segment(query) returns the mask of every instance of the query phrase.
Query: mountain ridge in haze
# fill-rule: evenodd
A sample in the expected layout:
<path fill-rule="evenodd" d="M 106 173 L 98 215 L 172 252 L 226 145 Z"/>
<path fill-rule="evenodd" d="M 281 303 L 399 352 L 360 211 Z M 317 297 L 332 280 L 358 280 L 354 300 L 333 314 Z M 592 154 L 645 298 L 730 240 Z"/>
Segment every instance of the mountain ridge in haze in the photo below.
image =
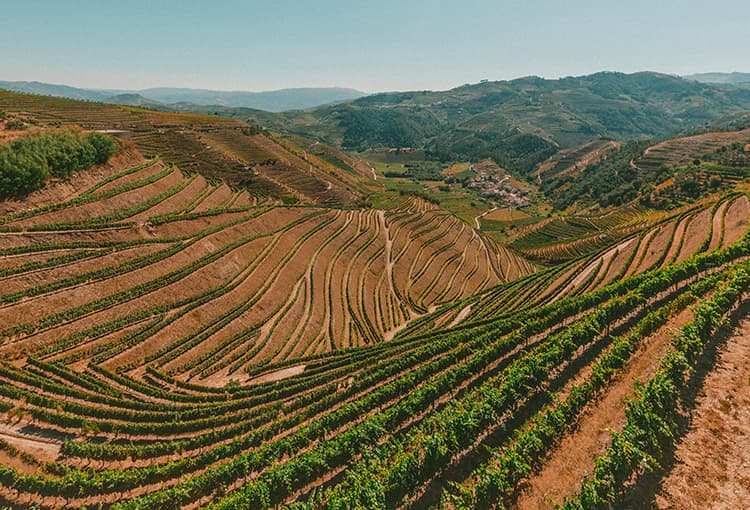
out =
<path fill-rule="evenodd" d="M 212 105 L 249 108 L 271 112 L 279 112 L 312 108 L 338 103 L 363 97 L 366 93 L 353 89 L 338 87 L 310 88 L 291 88 L 260 92 L 236 91 L 220 91 L 200 89 L 161 87 L 138 90 L 112 89 L 90 89 L 33 81 L 0 81 L 0 88 L 12 91 L 91 101 L 130 105 L 158 107 L 178 103 L 189 103 L 202 106 Z"/>
<path fill-rule="evenodd" d="M 745 84 L 750 83 L 750 73 L 736 72 L 732 72 L 728 73 L 724 72 L 710 72 L 706 73 L 699 73 L 683 76 L 683 78 L 696 81 L 703 83 L 724 84 Z"/>
<path fill-rule="evenodd" d="M 206 106 L 215 105 L 231 107 L 240 107 L 251 108 L 273 112 L 278 112 L 311 108 L 356 99 L 367 95 L 354 89 L 334 87 L 326 88 L 290 88 L 264 92 L 228 91 L 218 91 L 203 89 L 159 87 L 140 90 L 136 93 L 146 98 L 163 104 L 182 103 L 189 103 Z"/>

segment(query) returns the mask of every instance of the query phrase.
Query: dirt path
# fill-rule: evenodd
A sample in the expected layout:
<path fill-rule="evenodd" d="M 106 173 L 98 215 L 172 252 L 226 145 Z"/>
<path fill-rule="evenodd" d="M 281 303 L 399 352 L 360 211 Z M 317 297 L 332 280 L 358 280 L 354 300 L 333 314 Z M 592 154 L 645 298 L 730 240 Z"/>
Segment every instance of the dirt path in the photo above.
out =
<path fill-rule="evenodd" d="M 453 328 L 466 318 L 470 313 L 472 308 L 472 304 L 469 304 L 460 311 L 447 327 L 447 329 Z"/>
<path fill-rule="evenodd" d="M 558 503 L 578 489 L 585 474 L 589 473 L 594 469 L 594 460 L 605 452 L 610 443 L 609 430 L 620 430 L 626 422 L 623 400 L 632 394 L 636 380 L 643 382 L 653 375 L 670 342 L 673 332 L 691 320 L 693 315 L 691 309 L 686 309 L 670 319 L 664 327 L 644 340 L 641 346 L 619 377 L 610 386 L 606 393 L 593 407 L 586 410 L 574 432 L 566 436 L 552 452 L 541 471 L 531 478 L 517 500 L 516 507 L 520 509 L 538 510 L 544 508 L 553 508 L 550 499 Z"/>
<path fill-rule="evenodd" d="M 21 427 L 5 423 L 0 423 L 0 438 L 10 444 L 22 451 L 31 454 L 38 459 L 48 462 L 52 462 L 56 461 L 60 453 L 60 442 L 37 436 L 32 436 L 24 433 Z"/>
<path fill-rule="evenodd" d="M 482 213 L 474 218 L 474 221 L 475 227 L 478 231 L 481 227 L 481 225 L 480 220 L 486 215 L 498 209 L 498 205 Z"/>
<path fill-rule="evenodd" d="M 655 507 L 662 509 L 705 508 L 709 510 L 750 508 L 750 317 L 746 317 L 724 347 L 720 351 L 713 370 L 707 376 L 697 400 L 690 428 L 678 446 L 675 455 L 675 466 L 662 482 L 660 492 L 655 499 Z"/>
<path fill-rule="evenodd" d="M 258 384 L 268 382 L 279 381 L 303 373 L 307 365 L 302 364 L 270 372 L 262 375 L 250 380 L 248 384 Z"/>

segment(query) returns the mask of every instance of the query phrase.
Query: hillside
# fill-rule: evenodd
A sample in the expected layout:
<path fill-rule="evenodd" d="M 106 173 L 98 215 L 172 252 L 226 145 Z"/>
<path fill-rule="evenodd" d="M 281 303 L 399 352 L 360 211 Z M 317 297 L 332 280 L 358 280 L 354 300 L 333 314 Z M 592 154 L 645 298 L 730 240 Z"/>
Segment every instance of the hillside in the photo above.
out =
<path fill-rule="evenodd" d="M 275 125 L 359 151 L 377 147 L 423 147 L 430 157 L 445 160 L 481 159 L 491 157 L 504 167 L 523 173 L 531 172 L 535 165 L 561 149 L 569 149 L 603 137 L 622 141 L 664 138 L 724 116 L 750 109 L 750 91 L 736 88 L 720 88 L 671 76 L 653 73 L 626 74 L 605 72 L 586 76 L 549 80 L 532 77 L 467 85 L 443 92 L 430 91 L 376 94 L 342 104 L 320 108 L 303 113 L 284 114 L 276 118 Z M 275 120 L 249 114 L 245 118 L 264 125 Z"/>
<path fill-rule="evenodd" d="M 723 201 L 706 200 L 675 212 L 663 213 L 620 210 L 617 214 L 600 217 L 565 217 L 531 226 L 508 246 L 532 260 L 557 263 L 549 269 L 541 271 L 512 283 L 501 286 L 420 320 L 408 329 L 412 333 L 447 324 L 460 315 L 462 321 L 479 321 L 498 313 L 509 313 L 514 310 L 531 310 L 562 298 L 593 292 L 627 277 L 680 263 L 697 253 L 715 250 L 729 245 L 738 240 L 748 228 L 750 217 L 750 202 L 745 195 L 729 195 Z"/>
<path fill-rule="evenodd" d="M 737 131 L 710 132 L 703 134 L 670 139 L 646 148 L 641 156 L 635 161 L 635 165 L 642 171 L 654 171 L 663 166 L 679 166 L 691 163 L 696 159 L 709 154 L 724 147 L 729 147 L 735 144 L 739 144 L 743 150 L 746 144 L 750 143 L 750 128 Z"/>
<path fill-rule="evenodd" d="M 0 506 L 11 508 L 211 509 L 276 508 L 553 508 L 553 502 L 567 509 L 651 504 L 692 504 L 708 493 L 727 506 L 750 496 L 730 475 L 743 472 L 745 425 L 750 269 L 750 132 L 712 132 L 660 142 L 623 143 L 600 139 L 546 156 L 523 183 L 492 159 L 439 162 L 425 160 L 423 150 L 368 150 L 367 160 L 302 135 L 275 132 L 221 116 L 189 114 L 0 92 L 2 154 L 24 151 L 23 140 L 71 130 L 73 147 L 99 129 L 94 138 L 120 136 L 106 162 L 47 177 L 40 188 L 0 204 Z M 709 446 L 727 459 L 706 464 L 713 478 L 695 488 L 684 480 L 700 476 Z M 554 211 L 541 193 L 578 205 Z"/>
<path fill-rule="evenodd" d="M 198 171 L 205 177 L 224 180 L 231 186 L 240 187 L 259 197 L 282 198 L 288 201 L 340 206 L 360 204 L 363 195 L 358 183 L 363 171 L 357 160 L 330 147 L 325 150 L 339 154 L 336 164 L 317 158 L 313 152 L 241 122 L 216 116 L 191 114 L 174 114 L 138 107 L 122 106 L 0 91 L 0 110 L 30 128 L 77 126 L 90 130 L 121 131 L 120 136 L 133 142 L 142 153 L 148 155 L 160 155 L 164 161 L 179 165 L 183 171 Z"/>
<path fill-rule="evenodd" d="M 748 224 L 750 203 L 744 193 L 715 197 L 673 216 L 619 218 L 635 231 L 610 240 L 591 257 L 520 278 L 535 267 L 430 205 L 410 198 L 391 211 L 272 207 L 196 175 L 188 176 L 159 160 L 143 160 L 131 152 L 89 174 L 99 179 L 65 191 L 63 203 L 53 190 L 9 206 L 2 220 L 2 355 L 0 393 L 7 420 L 0 430 L 4 446 L 0 501 L 18 507 L 62 508 L 109 504 L 116 508 L 169 508 L 209 504 L 217 508 L 263 508 L 295 501 L 313 507 L 343 500 L 347 506 L 371 507 L 370 493 L 386 506 L 482 506 L 494 502 L 532 508 L 548 494 L 549 480 L 554 480 L 554 497 L 573 495 L 599 455 L 619 455 L 602 429 L 627 430 L 643 425 L 624 411 L 623 397 L 630 395 L 650 406 L 652 397 L 632 384 L 683 375 L 662 361 L 672 345 L 694 351 L 708 341 L 722 313 L 740 299 L 748 284 Z M 695 323 L 681 335 L 699 335 L 692 343 L 672 343 L 670 330 Z M 507 468 L 513 451 L 534 463 L 519 470 Z M 669 394 L 664 400 L 667 412 L 681 402 Z M 528 480 L 525 492 L 512 491 L 520 477 Z M 562 465 L 577 466 L 576 473 L 560 477 Z M 578 448 L 554 447 L 574 440 Z M 742 335 L 727 341 L 734 350 Z"/>
<path fill-rule="evenodd" d="M 114 323 L 122 333 L 149 317 L 168 318 L 133 347 L 99 360 L 113 370 L 127 366 L 141 372 L 145 362 L 155 362 L 178 378 L 223 386 L 232 378 L 245 382 L 244 369 L 264 363 L 380 342 L 421 313 L 533 271 L 533 264 L 482 237 L 453 216 L 412 198 L 393 210 L 340 211 L 308 207 L 287 208 L 261 204 L 245 191 L 233 192 L 224 184 L 211 183 L 199 175 L 188 176 L 156 159 L 110 173 L 115 167 L 101 174 L 104 180 L 83 192 L 70 194 L 64 202 L 53 202 L 2 217 L 4 253 L 23 254 L 23 261 L 40 255 L 45 269 L 4 279 L 5 304 L 17 303 L 0 312 L 6 339 L 28 330 L 25 340 L 4 345 L 5 360 L 31 351 L 52 353 L 67 343 L 60 355 L 73 355 L 84 367 L 93 354 L 120 342 L 117 331 L 108 340 L 70 344 L 62 338 L 77 338 L 84 331 Z M 62 325 L 51 329 L 22 326 L 28 310 L 67 318 Z M 51 246 L 66 251 L 62 268 L 43 259 Z M 16 302 L 23 296 L 34 296 L 33 302 Z M 227 369 L 206 381 L 222 365 Z"/>
<path fill-rule="evenodd" d="M 661 139 L 677 132 L 745 127 L 750 103 L 750 91 L 704 84 L 656 73 L 600 73 L 588 76 L 550 80 L 524 78 L 507 82 L 487 82 L 442 92 L 415 92 L 379 94 L 303 112 L 277 114 L 227 106 L 199 106 L 192 103 L 153 106 L 158 109 L 202 113 L 188 130 L 170 124 L 169 114 L 144 109 L 148 122 L 135 128 L 134 141 L 145 154 L 158 153 L 171 162 L 254 189 L 259 193 L 297 201 L 339 205 L 364 203 L 369 192 L 360 185 L 368 165 L 340 152 L 334 159 L 345 163 L 331 166 L 307 155 L 323 141 L 328 141 L 328 153 L 338 147 L 358 150 L 360 157 L 372 160 L 374 151 L 398 147 L 421 154 L 415 161 L 437 161 L 448 165 L 461 161 L 477 162 L 490 158 L 524 183 L 538 186 L 545 201 L 560 211 L 572 206 L 617 205 L 636 198 L 661 181 L 659 176 L 628 175 L 633 172 L 624 164 L 640 157 L 649 139 Z M 258 125 L 282 131 L 288 143 L 291 133 L 302 133 L 296 144 L 282 143 Z M 126 96 L 129 102 L 151 106 L 142 96 Z M 112 111 L 113 106 L 100 105 L 87 109 Z M 125 121 L 102 123 L 121 129 Z M 237 131 L 251 135 L 244 139 L 237 137 Z M 253 127 L 249 132 L 242 121 L 248 121 Z M 287 179 L 290 169 L 298 175 Z M 216 116 L 235 118 L 234 123 Z M 36 108 L 46 100 L 38 97 Z M 161 124 L 170 128 L 161 134 Z M 89 114 L 86 125 L 94 125 Z M 327 178 L 333 170 L 336 180 Z"/>

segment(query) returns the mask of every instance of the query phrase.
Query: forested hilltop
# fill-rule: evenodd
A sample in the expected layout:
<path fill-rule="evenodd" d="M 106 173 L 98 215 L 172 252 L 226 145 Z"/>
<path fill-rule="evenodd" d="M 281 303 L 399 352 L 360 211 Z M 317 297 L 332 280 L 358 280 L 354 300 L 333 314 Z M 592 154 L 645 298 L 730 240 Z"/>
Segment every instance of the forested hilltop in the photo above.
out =
<path fill-rule="evenodd" d="M 196 111 L 227 115 L 270 127 L 295 132 L 337 144 L 346 149 L 360 152 L 375 148 L 423 148 L 429 158 L 441 161 L 492 158 L 500 165 L 514 171 L 529 172 L 534 166 L 559 150 L 574 147 L 599 138 L 611 138 L 621 141 L 663 138 L 710 123 L 719 118 L 750 109 L 750 89 L 736 87 L 720 87 L 653 72 L 628 73 L 602 72 L 590 75 L 553 80 L 531 77 L 466 85 L 447 91 L 419 91 L 375 94 L 352 101 L 311 110 L 273 115 L 256 111 L 216 107 L 184 107 Z"/>

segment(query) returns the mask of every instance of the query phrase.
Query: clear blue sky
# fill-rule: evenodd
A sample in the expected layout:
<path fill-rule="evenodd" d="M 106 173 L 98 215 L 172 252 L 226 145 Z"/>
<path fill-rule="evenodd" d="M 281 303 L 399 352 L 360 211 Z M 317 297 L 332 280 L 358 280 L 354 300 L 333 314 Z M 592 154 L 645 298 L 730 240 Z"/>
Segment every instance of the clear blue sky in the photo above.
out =
<path fill-rule="evenodd" d="M 750 1 L 570 0 L 545 1 L 473 0 L 299 0 L 205 0 L 19 0 L 0 3 L 0 80 L 34 80 L 96 88 L 143 88 L 155 86 L 177 86 L 231 90 L 258 90 L 311 86 L 346 86 L 368 91 L 420 89 L 446 89 L 463 83 L 535 75 L 553 77 L 585 74 L 601 70 L 633 71 L 650 70 L 679 74 L 708 71 L 750 71 Z"/>

